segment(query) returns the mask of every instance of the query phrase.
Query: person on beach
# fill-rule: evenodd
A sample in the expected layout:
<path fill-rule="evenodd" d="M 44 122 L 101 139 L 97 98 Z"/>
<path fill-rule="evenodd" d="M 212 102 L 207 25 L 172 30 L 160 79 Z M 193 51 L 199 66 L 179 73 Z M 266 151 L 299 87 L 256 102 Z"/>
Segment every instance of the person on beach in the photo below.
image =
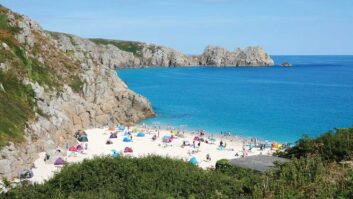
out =
<path fill-rule="evenodd" d="M 209 161 L 211 161 L 211 158 L 209 154 L 206 155 L 206 160 Z"/>
<path fill-rule="evenodd" d="M 61 148 L 58 146 L 57 145 L 56 151 L 59 153 L 61 153 Z"/>
<path fill-rule="evenodd" d="M 220 147 L 223 147 L 223 141 L 221 139 L 220 143 Z"/>
<path fill-rule="evenodd" d="M 198 148 L 200 148 L 201 142 L 199 140 L 198 144 Z"/>

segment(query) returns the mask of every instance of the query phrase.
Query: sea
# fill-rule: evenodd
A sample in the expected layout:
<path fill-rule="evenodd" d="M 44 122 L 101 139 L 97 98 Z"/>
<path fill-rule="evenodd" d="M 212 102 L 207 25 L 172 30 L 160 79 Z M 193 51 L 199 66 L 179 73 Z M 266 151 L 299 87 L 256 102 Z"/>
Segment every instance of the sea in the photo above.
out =
<path fill-rule="evenodd" d="M 134 91 L 148 98 L 151 102 L 157 116 L 141 122 L 149 125 L 170 126 L 190 131 L 202 129 L 210 133 L 220 134 L 222 132 L 229 132 L 234 135 L 249 138 L 255 137 L 259 139 L 288 143 L 293 143 L 305 135 L 314 137 L 336 128 L 342 128 L 353 127 L 353 56 L 271 56 L 277 65 L 272 67 L 178 67 L 174 68 L 150 67 L 135 69 L 117 69 L 118 76 Z M 293 67 L 282 67 L 278 65 L 284 62 L 292 63 Z"/>

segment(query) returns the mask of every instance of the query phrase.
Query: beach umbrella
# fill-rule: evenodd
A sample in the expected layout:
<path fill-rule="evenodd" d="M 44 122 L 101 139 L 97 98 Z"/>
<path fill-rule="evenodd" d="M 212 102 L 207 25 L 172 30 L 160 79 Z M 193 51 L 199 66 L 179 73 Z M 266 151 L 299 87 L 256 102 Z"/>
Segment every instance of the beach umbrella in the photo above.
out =
<path fill-rule="evenodd" d="M 54 163 L 55 166 L 60 166 L 64 165 L 65 161 L 60 157 L 56 159 Z"/>
<path fill-rule="evenodd" d="M 195 158 L 197 157 L 192 157 L 189 161 L 190 164 L 197 165 L 198 163 L 197 159 Z"/>
<path fill-rule="evenodd" d="M 137 134 L 137 137 L 144 137 L 146 135 L 144 133 L 140 132 Z"/>
<path fill-rule="evenodd" d="M 69 151 L 74 152 L 78 151 L 77 150 L 75 146 L 71 146 L 69 149 Z"/>
<path fill-rule="evenodd" d="M 123 142 L 131 142 L 131 139 L 127 137 L 126 136 L 123 140 Z"/>
<path fill-rule="evenodd" d="M 88 140 L 87 136 L 82 136 L 78 138 L 79 142 L 88 142 Z"/>

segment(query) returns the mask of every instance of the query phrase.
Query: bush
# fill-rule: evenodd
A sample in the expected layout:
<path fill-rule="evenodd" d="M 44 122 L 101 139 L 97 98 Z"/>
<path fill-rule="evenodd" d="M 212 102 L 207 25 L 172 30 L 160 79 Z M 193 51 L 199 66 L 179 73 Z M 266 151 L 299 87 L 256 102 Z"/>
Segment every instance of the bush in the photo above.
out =
<path fill-rule="evenodd" d="M 280 156 L 288 158 L 296 157 L 297 158 L 311 154 L 318 154 L 323 160 L 331 162 L 334 161 L 338 162 L 344 160 L 352 160 L 353 150 L 353 128 L 349 128 L 345 129 L 336 129 L 334 133 L 331 131 L 321 135 L 315 139 L 305 136 L 299 140 L 295 146 L 286 150 L 285 153 L 280 154 Z"/>
<path fill-rule="evenodd" d="M 74 164 L 64 167 L 61 172 L 52 179 L 42 185 L 38 185 L 22 188 L 14 188 L 4 196 L 11 198 L 19 198 L 26 197 L 29 192 L 34 198 L 58 198 L 62 197 L 66 198 L 70 197 L 77 198 L 85 197 L 90 198 L 194 198 L 210 198 L 218 196 L 227 196 L 230 198 L 236 198 L 244 194 L 238 181 L 232 177 L 213 171 L 207 171 L 180 160 L 174 160 L 167 158 L 152 156 L 141 158 L 112 158 L 108 157 L 91 160 L 86 160 L 80 164 Z"/>

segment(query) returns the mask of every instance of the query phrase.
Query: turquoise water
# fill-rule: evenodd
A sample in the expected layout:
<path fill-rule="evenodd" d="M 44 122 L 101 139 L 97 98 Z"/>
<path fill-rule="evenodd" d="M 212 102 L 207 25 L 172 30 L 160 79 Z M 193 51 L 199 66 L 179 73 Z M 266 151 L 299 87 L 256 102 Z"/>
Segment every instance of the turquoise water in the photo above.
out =
<path fill-rule="evenodd" d="M 118 74 L 128 85 L 131 89 L 147 97 L 151 102 L 158 116 L 143 122 L 150 124 L 181 126 L 190 129 L 204 129 L 210 132 L 219 133 L 223 131 L 229 131 L 234 134 L 249 137 L 255 136 L 261 139 L 275 140 L 282 142 L 293 142 L 305 134 L 316 136 L 333 128 L 348 127 L 353 127 L 353 56 L 274 56 L 275 62 L 280 63 L 288 61 L 296 66 L 289 68 L 276 67 L 244 68 L 227 68 L 205 67 L 177 68 L 159 68 L 129 69 L 119 70 Z"/>

